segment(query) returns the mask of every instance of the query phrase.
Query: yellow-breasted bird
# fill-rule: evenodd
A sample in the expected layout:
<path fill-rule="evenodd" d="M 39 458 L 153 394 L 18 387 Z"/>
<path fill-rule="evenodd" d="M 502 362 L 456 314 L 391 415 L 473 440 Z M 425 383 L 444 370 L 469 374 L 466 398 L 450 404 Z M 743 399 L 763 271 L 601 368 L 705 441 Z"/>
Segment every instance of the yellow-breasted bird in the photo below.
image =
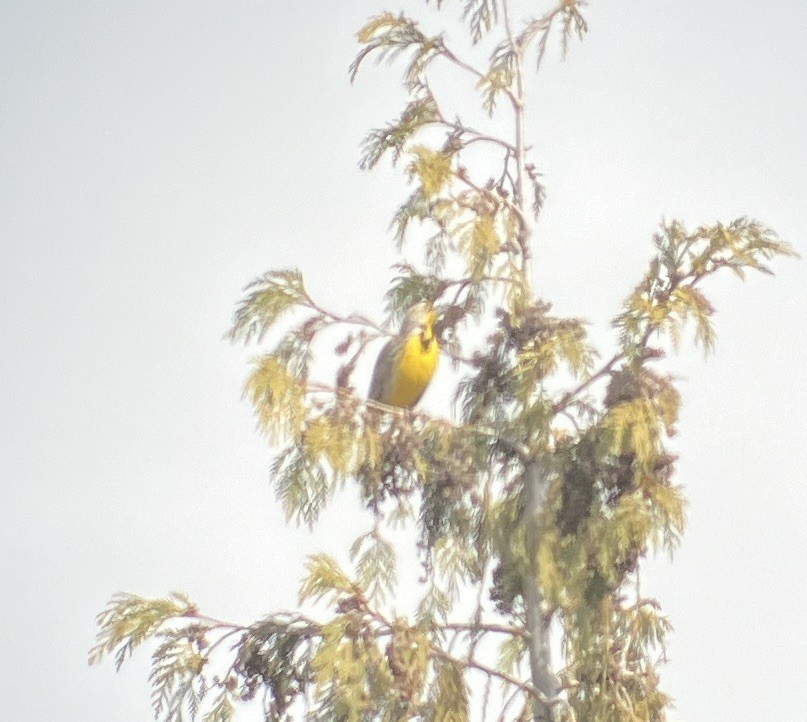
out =
<path fill-rule="evenodd" d="M 423 395 L 435 371 L 440 353 L 440 347 L 434 333 L 434 326 L 437 314 L 429 303 L 418 303 L 409 309 L 404 318 L 399 332 L 382 349 L 376 362 L 368 394 L 370 399 L 387 405 L 405 408 L 413 408 Z"/>

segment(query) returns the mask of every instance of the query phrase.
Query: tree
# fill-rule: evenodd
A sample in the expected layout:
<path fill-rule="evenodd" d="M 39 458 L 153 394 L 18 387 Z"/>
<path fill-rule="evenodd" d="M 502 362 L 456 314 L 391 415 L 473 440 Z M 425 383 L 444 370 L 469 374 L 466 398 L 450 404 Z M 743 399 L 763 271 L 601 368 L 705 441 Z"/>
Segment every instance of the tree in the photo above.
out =
<path fill-rule="evenodd" d="M 405 60 L 406 105 L 396 119 L 368 135 L 359 165 L 370 170 L 385 157 L 402 166 L 414 189 L 392 218 L 395 240 L 418 260 L 399 263 L 386 299 L 392 329 L 411 305 L 426 300 L 438 307 L 442 350 L 457 370 L 457 417 L 448 421 L 368 402 L 357 389 L 356 364 L 373 339 L 390 331 L 363 316 L 338 317 L 314 301 L 297 270 L 270 271 L 252 282 L 235 312 L 231 339 L 249 343 L 281 338 L 256 361 L 245 387 L 261 429 L 278 449 L 272 472 L 288 518 L 312 526 L 338 488 L 353 482 L 375 521 L 350 549 L 355 569 L 343 570 L 325 553 L 309 559 L 299 598 L 313 610 L 275 613 L 247 626 L 207 617 L 183 594 L 157 600 L 118 594 L 99 616 L 99 636 L 91 662 L 113 653 L 119 667 L 144 640 L 157 639 L 151 678 L 155 711 L 160 719 L 179 720 L 189 713 L 213 722 L 233 718 L 237 701 L 261 696 L 268 720 L 304 715 L 313 719 L 457 720 L 494 715 L 501 719 L 662 720 L 668 700 L 659 685 L 658 668 L 668 624 L 655 600 L 641 596 L 638 568 L 648 553 L 674 550 L 684 526 L 683 496 L 673 481 L 675 460 L 665 446 L 675 427 L 679 396 L 663 360 L 689 330 L 705 352 L 713 347 L 712 308 L 702 288 L 717 273 L 769 272 L 767 261 L 794 252 L 760 223 L 745 218 L 689 229 L 680 221 L 663 222 L 653 238 L 654 254 L 646 272 L 613 320 L 619 349 L 604 361 L 590 343 L 582 320 L 558 317 L 533 288 L 533 225 L 545 198 L 539 175 L 528 154 L 526 76 L 558 37 L 562 52 L 588 29 L 578 0 L 564 0 L 544 14 L 518 26 L 506 0 L 462 0 L 473 52 L 490 46 L 488 65 L 478 68 L 440 35 L 428 35 L 412 17 L 384 13 L 370 19 L 358 34 L 362 48 L 350 69 L 352 80 L 367 60 Z M 396 552 L 387 531 L 397 524 L 415 529 L 423 574 L 422 595 L 412 615 L 395 610 Z M 448 65 L 470 76 L 495 129 L 467 123 L 448 109 L 430 81 Z M 333 384 L 316 377 L 317 360 L 330 352 L 343 360 Z M 563 661 L 551 659 L 552 628 L 562 637 Z"/>

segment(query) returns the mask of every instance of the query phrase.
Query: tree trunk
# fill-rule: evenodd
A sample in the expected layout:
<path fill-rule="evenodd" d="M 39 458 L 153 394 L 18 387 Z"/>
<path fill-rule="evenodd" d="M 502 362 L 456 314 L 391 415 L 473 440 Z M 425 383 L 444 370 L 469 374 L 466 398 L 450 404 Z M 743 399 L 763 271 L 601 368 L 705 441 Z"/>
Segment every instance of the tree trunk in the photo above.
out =
<path fill-rule="evenodd" d="M 523 589 L 529 645 L 528 649 L 533 686 L 549 701 L 554 700 L 559 693 L 559 681 L 552 668 L 550 641 L 549 617 L 545 614 L 542 593 L 539 584 L 537 554 L 540 531 L 540 517 L 545 507 L 551 476 L 550 470 L 545 462 L 533 460 L 526 467 L 524 476 L 525 488 L 525 520 L 527 535 L 527 548 L 530 564 L 530 573 L 523 583 Z M 551 705 L 543 702 L 537 702 L 535 720 L 542 722 L 548 722 L 551 718 Z"/>

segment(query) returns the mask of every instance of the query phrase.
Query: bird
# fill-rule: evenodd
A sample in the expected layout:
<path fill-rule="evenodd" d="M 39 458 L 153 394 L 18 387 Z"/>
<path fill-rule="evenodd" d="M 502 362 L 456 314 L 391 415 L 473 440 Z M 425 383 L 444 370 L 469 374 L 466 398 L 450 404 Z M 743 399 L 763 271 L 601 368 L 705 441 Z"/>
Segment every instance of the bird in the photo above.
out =
<path fill-rule="evenodd" d="M 440 348 L 434 329 L 437 313 L 429 303 L 422 302 L 414 305 L 406 312 L 399 331 L 382 349 L 375 364 L 368 395 L 371 400 L 390 406 L 411 409 L 419 402 L 432 378 L 439 360 Z"/>

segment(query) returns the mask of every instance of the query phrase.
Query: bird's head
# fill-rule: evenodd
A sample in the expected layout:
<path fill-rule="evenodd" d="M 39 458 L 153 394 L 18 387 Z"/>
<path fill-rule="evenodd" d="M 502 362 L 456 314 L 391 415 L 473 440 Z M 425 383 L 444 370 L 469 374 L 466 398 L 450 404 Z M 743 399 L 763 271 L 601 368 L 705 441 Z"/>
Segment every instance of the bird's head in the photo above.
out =
<path fill-rule="evenodd" d="M 437 313 L 431 304 L 426 302 L 421 302 L 409 308 L 404 317 L 401 328 L 401 334 L 407 336 L 418 332 L 424 345 L 428 346 L 434 339 L 434 327 L 437 317 Z"/>

